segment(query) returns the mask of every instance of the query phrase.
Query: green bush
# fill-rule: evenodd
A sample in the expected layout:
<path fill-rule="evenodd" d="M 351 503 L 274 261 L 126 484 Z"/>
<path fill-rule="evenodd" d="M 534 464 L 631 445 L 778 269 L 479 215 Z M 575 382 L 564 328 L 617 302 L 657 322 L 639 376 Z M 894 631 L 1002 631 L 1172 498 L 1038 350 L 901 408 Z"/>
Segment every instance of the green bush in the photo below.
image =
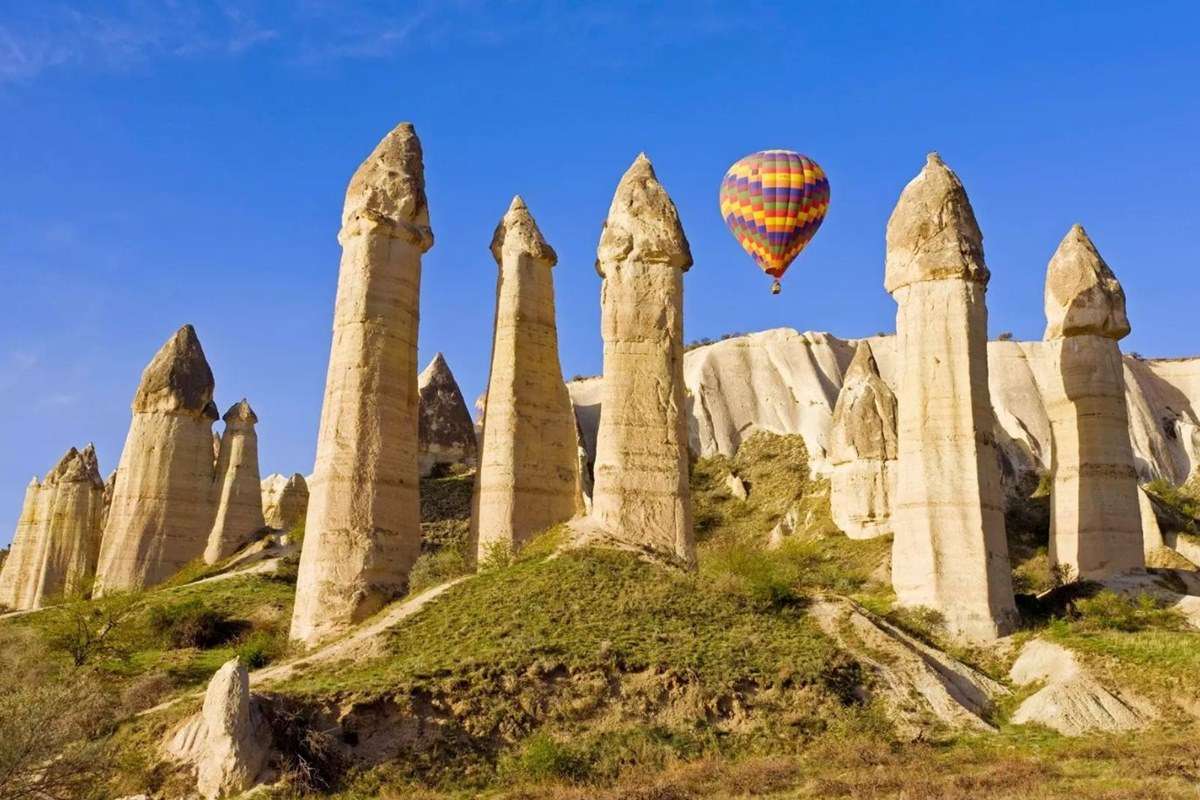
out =
<path fill-rule="evenodd" d="M 226 612 L 211 608 L 198 599 L 192 599 L 175 604 L 151 607 L 148 617 L 149 628 L 163 641 L 164 645 L 173 649 L 188 648 L 208 649 L 228 642 L 238 631 L 239 625 L 228 617 Z"/>
<path fill-rule="evenodd" d="M 501 771 L 514 778 L 522 778 L 535 783 L 550 780 L 563 780 L 577 782 L 586 779 L 588 772 L 588 762 L 567 743 L 559 741 L 546 733 L 536 733 L 525 740 L 520 751 L 513 757 L 501 765 Z"/>
<path fill-rule="evenodd" d="M 263 630 L 257 630 L 244 637 L 238 644 L 236 648 L 237 655 L 244 665 L 251 670 L 261 668 L 278 659 L 285 654 L 287 647 L 285 640 L 278 632 Z"/>
<path fill-rule="evenodd" d="M 409 590 L 412 595 L 471 571 L 463 550 L 457 547 L 450 547 L 422 554 L 414 564 L 409 577 Z"/>
<path fill-rule="evenodd" d="M 1077 615 L 1076 626 L 1083 630 L 1106 630 L 1132 633 L 1152 628 L 1163 629 L 1180 629 L 1184 627 L 1184 620 L 1177 610 L 1166 607 L 1150 595 L 1142 594 L 1134 600 L 1119 595 L 1109 590 L 1104 590 L 1091 597 L 1078 600 L 1075 606 Z"/>
<path fill-rule="evenodd" d="M 745 598 L 754 608 L 765 611 L 776 610 L 798 603 L 802 598 L 796 589 L 801 581 L 800 571 L 796 562 L 778 554 L 767 552 L 749 545 L 735 544 L 715 549 L 707 555 L 703 567 L 719 589 Z"/>

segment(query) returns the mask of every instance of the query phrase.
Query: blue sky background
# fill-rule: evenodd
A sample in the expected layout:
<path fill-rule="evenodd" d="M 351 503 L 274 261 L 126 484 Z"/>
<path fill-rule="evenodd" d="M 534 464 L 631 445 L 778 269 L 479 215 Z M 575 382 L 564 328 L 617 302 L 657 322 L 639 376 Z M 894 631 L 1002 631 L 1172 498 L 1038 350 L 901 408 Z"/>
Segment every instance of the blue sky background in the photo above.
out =
<path fill-rule="evenodd" d="M 116 466 L 139 373 L 160 344 L 184 322 L 194 323 L 215 372 L 221 410 L 246 395 L 259 414 L 262 472 L 310 471 L 321 402 L 339 250 L 335 239 L 345 186 L 355 167 L 397 121 L 413 120 L 423 141 L 435 246 L 423 263 L 421 360 L 443 350 L 471 403 L 486 384 L 496 268 L 486 247 L 513 193 L 522 193 L 561 261 L 556 270 L 560 344 L 565 375 L 598 373 L 602 364 L 594 248 L 616 181 L 637 153 L 645 149 L 679 208 L 697 262 L 685 280 L 687 339 L 784 326 L 856 336 L 894 329 L 895 306 L 882 287 L 884 225 L 901 188 L 936 148 L 964 180 L 985 235 L 992 332 L 1040 339 L 1043 268 L 1071 222 L 1083 222 L 1127 289 L 1133 331 L 1124 348 L 1156 356 L 1196 355 L 1200 252 L 1200 51 L 1195 38 L 1200 9 L 1195 3 L 915 2 L 696 3 L 434 2 L 344 4 L 334 2 L 0 2 L 0 544 L 9 540 L 29 475 L 45 472 L 68 446 L 95 440 L 105 473 Z M 825 225 L 791 271 L 778 298 L 726 231 L 715 206 L 718 183 L 731 161 L 770 146 L 797 149 L 816 159 L 831 177 L 832 207 Z"/>

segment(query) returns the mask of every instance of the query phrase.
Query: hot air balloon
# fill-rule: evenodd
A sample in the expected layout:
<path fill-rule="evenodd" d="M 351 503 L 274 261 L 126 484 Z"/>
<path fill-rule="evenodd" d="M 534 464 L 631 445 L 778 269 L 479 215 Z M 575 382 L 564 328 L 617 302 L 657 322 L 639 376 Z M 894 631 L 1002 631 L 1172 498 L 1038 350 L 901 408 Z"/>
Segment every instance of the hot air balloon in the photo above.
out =
<path fill-rule="evenodd" d="M 781 287 L 779 280 L 816 233 L 828 210 L 830 191 L 828 179 L 819 165 L 808 157 L 788 150 L 765 150 L 746 156 L 731 166 L 723 180 L 720 192 L 720 212 L 733 235 L 765 273 L 775 278 L 771 291 L 777 295 Z"/>

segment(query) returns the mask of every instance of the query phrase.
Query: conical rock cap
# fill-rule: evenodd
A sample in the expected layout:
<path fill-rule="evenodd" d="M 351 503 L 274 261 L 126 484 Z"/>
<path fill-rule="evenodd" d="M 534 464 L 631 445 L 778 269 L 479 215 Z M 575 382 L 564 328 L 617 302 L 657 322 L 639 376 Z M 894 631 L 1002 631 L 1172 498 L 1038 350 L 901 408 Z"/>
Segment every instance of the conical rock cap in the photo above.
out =
<path fill-rule="evenodd" d="M 597 270 L 603 278 L 605 262 L 633 261 L 643 263 L 657 263 L 686 271 L 693 263 L 689 244 L 682 228 L 675 205 L 657 178 L 650 161 L 644 153 L 639 155 L 621 179 L 615 192 L 602 232 L 597 252 Z"/>
<path fill-rule="evenodd" d="M 347 190 L 343 212 L 341 237 L 352 236 L 370 230 L 381 228 L 426 250 L 433 245 L 425 188 L 422 147 L 412 124 L 404 121 L 385 136 L 353 175 Z"/>
<path fill-rule="evenodd" d="M 1090 334 L 1118 340 L 1129 334 L 1131 329 L 1126 313 L 1126 301 L 1122 286 L 1082 227 L 1076 223 L 1067 233 L 1049 262 L 1045 284 L 1044 305 L 1047 322 L 1044 339 Z"/>
<path fill-rule="evenodd" d="M 508 210 L 499 223 L 494 233 L 490 249 L 497 263 L 501 263 L 505 251 L 514 255 L 527 255 L 535 261 L 552 268 L 557 262 L 557 254 L 546 242 L 540 230 L 522 198 L 518 195 L 513 198 Z"/>
<path fill-rule="evenodd" d="M 216 412 L 212 402 L 215 381 L 195 331 L 191 325 L 183 325 L 161 348 L 144 371 L 132 404 L 133 412 L 190 412 L 216 418 Z"/>

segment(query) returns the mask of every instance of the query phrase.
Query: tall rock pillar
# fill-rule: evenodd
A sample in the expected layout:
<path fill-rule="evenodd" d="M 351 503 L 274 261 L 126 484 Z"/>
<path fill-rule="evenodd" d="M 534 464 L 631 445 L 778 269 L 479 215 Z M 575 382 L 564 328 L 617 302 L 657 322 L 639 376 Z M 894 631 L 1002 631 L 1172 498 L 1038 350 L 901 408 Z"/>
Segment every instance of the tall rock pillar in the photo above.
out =
<path fill-rule="evenodd" d="M 683 273 L 692 265 L 692 256 L 675 208 L 644 154 L 637 158 L 617 187 L 598 246 L 596 267 L 603 280 L 601 298 L 604 351 L 602 406 L 596 445 L 592 517 L 613 539 L 694 565 L 695 556 L 688 474 L 688 438 L 682 370 L 683 355 L 682 322 Z"/>
<path fill-rule="evenodd" d="M 215 476 L 215 517 L 204 554 L 206 564 L 213 564 L 231 555 L 265 526 L 255 426 L 258 420 L 247 400 L 243 399 L 229 409 L 223 418 L 225 424 Z"/>
<path fill-rule="evenodd" d="M 72 447 L 43 483 L 43 495 L 48 499 L 45 516 L 39 525 L 41 545 L 26 594 L 21 603 L 21 608 L 40 608 L 61 598 L 80 597 L 88 591 L 96 568 L 100 544 L 104 484 L 100 474 L 94 447 L 89 444 L 81 452 Z"/>
<path fill-rule="evenodd" d="M 887 225 L 885 287 L 898 303 L 896 361 L 898 408 L 898 482 L 894 508 L 893 586 L 902 605 L 931 607 L 943 615 L 951 631 L 982 641 L 1012 631 L 1016 620 L 988 382 L 986 286 L 990 276 L 984 262 L 982 237 L 962 183 L 935 153 L 930 155 L 923 171 L 906 186 Z"/>
<path fill-rule="evenodd" d="M 20 514 L 7 557 L 0 571 L 0 608 L 20 609 L 23 592 L 40 544 L 38 537 L 39 521 L 41 514 L 41 484 L 35 475 L 27 486 Z"/>
<path fill-rule="evenodd" d="M 473 503 L 472 536 L 480 560 L 499 544 L 515 550 L 538 532 L 583 512 L 574 411 L 562 376 L 559 360 L 552 269 L 558 258 L 546 242 L 522 199 L 516 196 L 497 227 L 490 247 L 499 269 L 490 374 L 485 405 L 480 464 Z"/>
<path fill-rule="evenodd" d="M 846 373 L 834 408 L 830 433 L 831 491 L 831 510 L 834 521 L 851 539 L 866 539 L 891 533 L 891 506 L 895 491 L 897 447 L 897 405 L 895 396 L 880 376 L 870 345 L 862 339 Z"/>
<path fill-rule="evenodd" d="M 214 379 L 194 329 L 186 324 L 159 351 L 144 371 L 132 404 L 133 417 L 120 460 L 100 551 L 96 587 L 97 594 L 151 587 L 166 580 L 186 564 L 202 556 L 213 521 L 212 486 L 214 474 L 212 424 L 219 417 L 213 401 Z"/>
<path fill-rule="evenodd" d="M 1067 568 L 1073 577 L 1096 579 L 1144 567 L 1138 484 L 1129 433 L 1123 365 L 1117 341 L 1130 333 L 1123 289 L 1081 226 L 1077 225 L 1070 230 L 1049 262 L 1045 287 L 1046 339 L 1057 367 L 1047 378 L 1046 401 L 1053 439 L 1050 561 Z"/>
<path fill-rule="evenodd" d="M 412 125 L 404 122 L 387 135 L 353 175 L 347 191 L 339 240 L 343 248 L 334 317 L 333 338 L 291 630 L 291 637 L 311 645 L 343 630 L 371 614 L 405 590 L 409 571 L 419 554 L 421 534 L 419 508 L 417 346 L 421 257 L 433 244 L 426 202 L 421 146 Z"/>

